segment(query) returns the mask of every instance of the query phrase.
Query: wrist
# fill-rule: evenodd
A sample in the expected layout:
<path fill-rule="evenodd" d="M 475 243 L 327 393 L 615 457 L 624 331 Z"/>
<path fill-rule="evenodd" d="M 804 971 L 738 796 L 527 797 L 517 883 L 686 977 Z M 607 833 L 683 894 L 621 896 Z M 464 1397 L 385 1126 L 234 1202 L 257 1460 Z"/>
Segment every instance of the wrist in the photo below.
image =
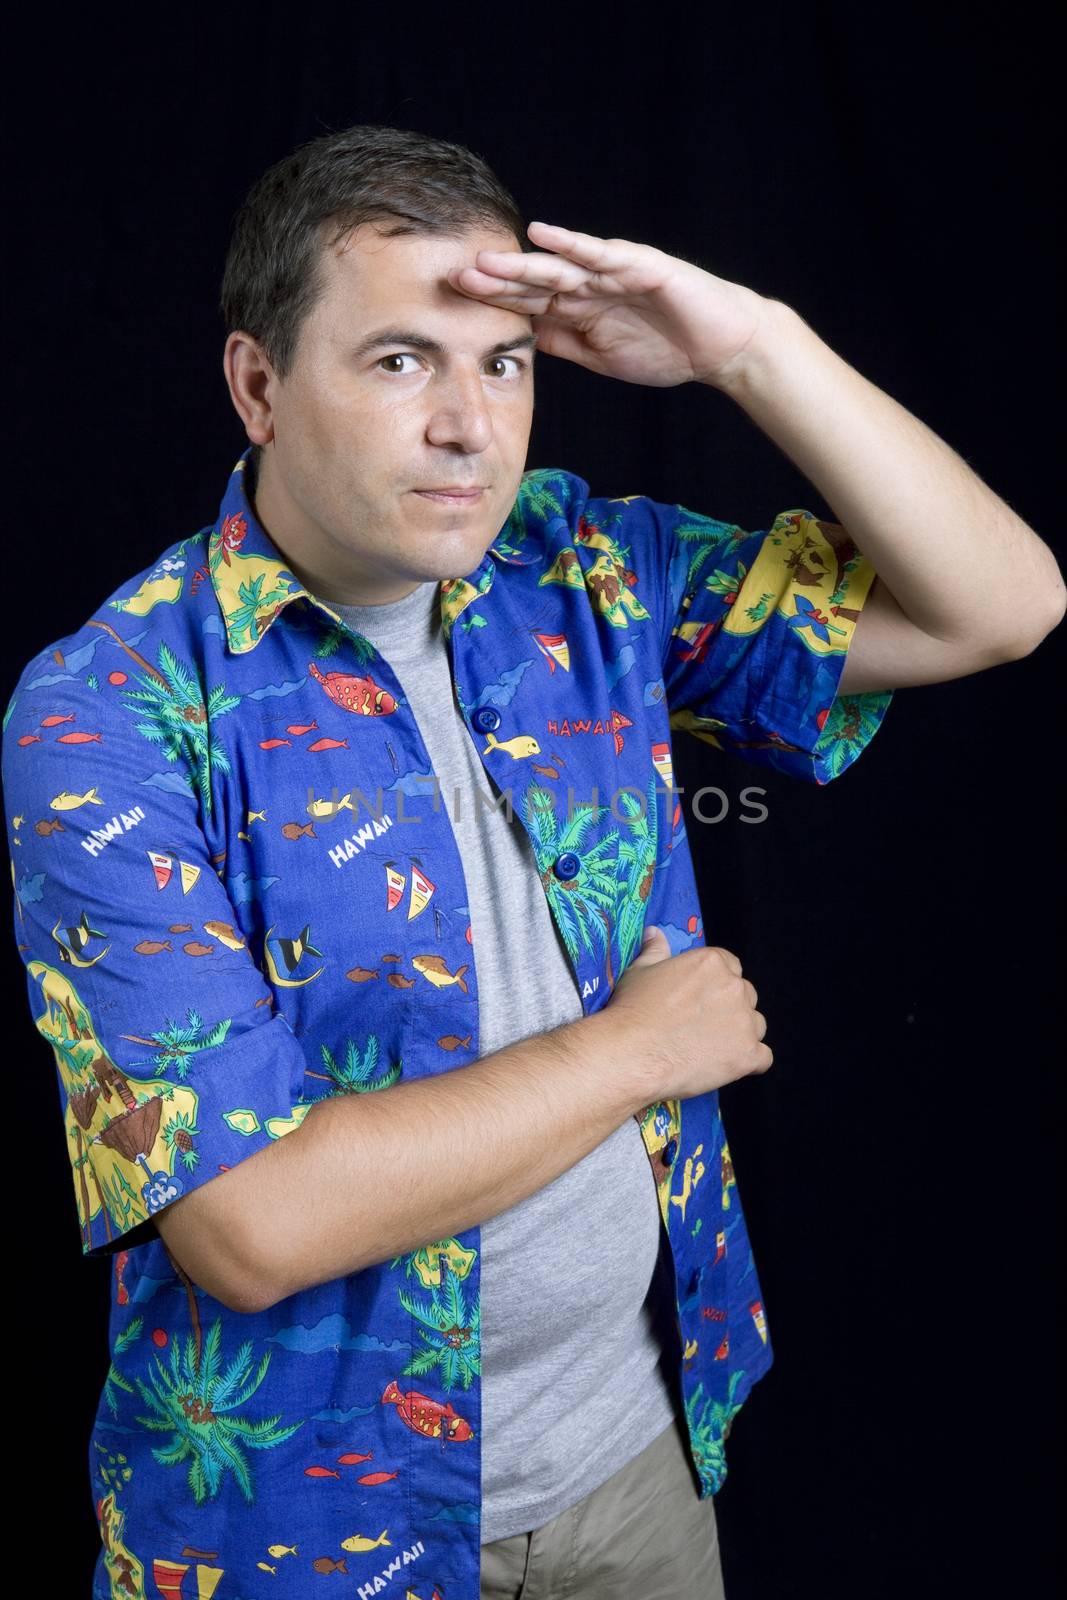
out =
<path fill-rule="evenodd" d="M 784 302 L 762 296 L 759 322 L 744 347 L 718 369 L 713 379 L 707 380 L 711 385 L 741 403 L 774 384 L 777 366 L 807 326 L 795 310 Z"/>
<path fill-rule="evenodd" d="M 644 1030 L 635 1024 L 624 1008 L 610 1002 L 605 1007 L 568 1025 L 575 1033 L 572 1041 L 580 1066 L 596 1073 L 625 1116 L 635 1114 L 660 1098 L 655 1056 L 644 1036 Z"/>

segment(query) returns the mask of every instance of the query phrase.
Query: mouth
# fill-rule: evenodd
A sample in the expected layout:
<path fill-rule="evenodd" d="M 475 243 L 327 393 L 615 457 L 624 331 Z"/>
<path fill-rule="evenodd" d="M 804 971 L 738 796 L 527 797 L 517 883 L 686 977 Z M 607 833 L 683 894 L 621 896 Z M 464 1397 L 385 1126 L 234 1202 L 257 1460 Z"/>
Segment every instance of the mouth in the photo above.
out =
<path fill-rule="evenodd" d="M 414 490 L 421 498 L 437 503 L 456 507 L 473 506 L 479 502 L 484 492 L 481 488 L 466 491 L 456 490 Z"/>

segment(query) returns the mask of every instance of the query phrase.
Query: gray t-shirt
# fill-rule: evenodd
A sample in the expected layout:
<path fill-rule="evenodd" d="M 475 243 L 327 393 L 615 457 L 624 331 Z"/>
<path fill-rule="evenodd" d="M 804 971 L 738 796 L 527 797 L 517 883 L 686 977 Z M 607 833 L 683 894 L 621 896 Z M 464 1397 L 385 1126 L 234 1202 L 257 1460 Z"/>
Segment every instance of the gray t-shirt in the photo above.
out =
<path fill-rule="evenodd" d="M 603 1143 L 541 1190 L 481 1225 L 482 1544 L 535 1528 L 579 1502 L 648 1446 L 673 1421 L 680 1405 L 670 1260 L 652 1172 L 637 1122 L 632 1116 Z M 451 821 L 468 889 L 479 1006 L 479 1057 L 584 1015 L 577 984 L 545 895 L 530 841 L 517 814 L 509 821 L 499 788 L 486 772 L 455 699 L 447 644 L 441 629 L 437 580 L 428 580 L 399 602 L 365 606 L 331 604 L 351 628 L 369 638 L 397 675 L 439 781 L 440 806 Z M 476 788 L 491 804 L 476 805 Z"/>

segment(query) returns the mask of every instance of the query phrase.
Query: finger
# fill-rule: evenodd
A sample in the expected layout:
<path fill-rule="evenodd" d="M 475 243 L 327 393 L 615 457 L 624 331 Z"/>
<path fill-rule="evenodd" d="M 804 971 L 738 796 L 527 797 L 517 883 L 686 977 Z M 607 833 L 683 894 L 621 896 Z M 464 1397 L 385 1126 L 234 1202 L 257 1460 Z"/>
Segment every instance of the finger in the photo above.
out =
<path fill-rule="evenodd" d="M 708 949 L 715 951 L 721 956 L 729 969 L 734 973 L 739 975 L 742 974 L 742 967 L 739 959 L 735 954 L 724 947 L 713 946 L 709 946 Z"/>
<path fill-rule="evenodd" d="M 534 313 L 533 318 L 533 329 L 537 336 L 537 347 L 540 352 L 574 362 L 602 375 L 607 372 L 604 364 L 579 333 L 570 324 L 547 313 Z"/>
<path fill-rule="evenodd" d="M 620 270 L 633 263 L 635 247 L 631 241 L 619 239 L 606 240 L 597 236 L 541 222 L 531 222 L 527 228 L 528 235 L 534 229 L 538 230 L 534 243 L 543 243 L 554 251 L 590 270 L 598 272 L 612 272 Z"/>
<path fill-rule="evenodd" d="M 583 268 L 556 255 L 510 251 L 479 250 L 475 255 L 480 266 L 465 266 L 457 269 L 457 278 L 470 274 L 498 285 L 526 284 L 552 292 L 571 291 L 588 281 L 589 274 Z"/>

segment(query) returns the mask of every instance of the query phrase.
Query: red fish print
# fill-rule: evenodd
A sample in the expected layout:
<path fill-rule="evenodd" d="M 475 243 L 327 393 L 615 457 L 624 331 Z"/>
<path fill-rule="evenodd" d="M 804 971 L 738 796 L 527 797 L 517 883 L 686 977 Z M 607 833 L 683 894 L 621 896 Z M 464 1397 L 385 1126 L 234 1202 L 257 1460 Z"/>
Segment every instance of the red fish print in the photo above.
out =
<path fill-rule="evenodd" d="M 71 744 L 79 744 L 96 741 L 102 741 L 102 734 L 75 731 L 58 736 L 56 741 Z"/>
<path fill-rule="evenodd" d="M 397 709 L 397 702 L 390 692 L 378 685 L 370 674 L 362 676 L 338 672 L 323 673 L 313 661 L 309 663 L 309 672 L 322 686 L 331 700 L 343 709 L 365 715 L 389 715 Z"/>
<path fill-rule="evenodd" d="M 320 1466 L 312 1466 L 304 1470 L 304 1475 L 319 1478 L 330 1476 L 339 1479 L 343 1476 L 334 1469 L 325 1468 Z"/>
<path fill-rule="evenodd" d="M 330 738 L 324 737 L 304 748 L 313 753 L 340 748 L 349 749 L 348 740 L 337 740 Z"/>
<path fill-rule="evenodd" d="M 303 725 L 290 725 L 285 729 L 286 733 L 293 735 L 302 735 L 317 729 L 318 726 L 316 721 L 312 721 L 311 723 Z"/>
<path fill-rule="evenodd" d="M 68 714 L 53 714 L 41 720 L 39 726 L 44 727 L 51 727 L 74 720 L 75 714 L 72 713 Z"/>
<path fill-rule="evenodd" d="M 404 1394 L 399 1389 L 394 1379 L 390 1381 L 382 1395 L 382 1402 L 396 1404 L 399 1415 L 408 1427 L 426 1437 L 457 1441 L 468 1440 L 474 1436 L 470 1424 L 456 1413 L 451 1402 L 444 1405 L 413 1389 Z"/>
<path fill-rule="evenodd" d="M 356 1481 L 362 1485 L 377 1485 L 398 1478 L 399 1474 L 395 1472 L 388 1472 L 380 1471 L 359 1476 Z"/>
<path fill-rule="evenodd" d="M 274 749 L 282 746 L 291 747 L 291 740 L 280 738 L 273 738 L 259 742 L 259 748 L 266 750 Z"/>
<path fill-rule="evenodd" d="M 20 737 L 17 742 L 22 747 L 34 742 L 41 742 L 39 734 L 27 734 Z"/>
<path fill-rule="evenodd" d="M 339 1464 L 358 1464 L 373 1458 L 373 1452 L 360 1453 L 352 1452 L 339 1456 L 337 1459 Z"/>

